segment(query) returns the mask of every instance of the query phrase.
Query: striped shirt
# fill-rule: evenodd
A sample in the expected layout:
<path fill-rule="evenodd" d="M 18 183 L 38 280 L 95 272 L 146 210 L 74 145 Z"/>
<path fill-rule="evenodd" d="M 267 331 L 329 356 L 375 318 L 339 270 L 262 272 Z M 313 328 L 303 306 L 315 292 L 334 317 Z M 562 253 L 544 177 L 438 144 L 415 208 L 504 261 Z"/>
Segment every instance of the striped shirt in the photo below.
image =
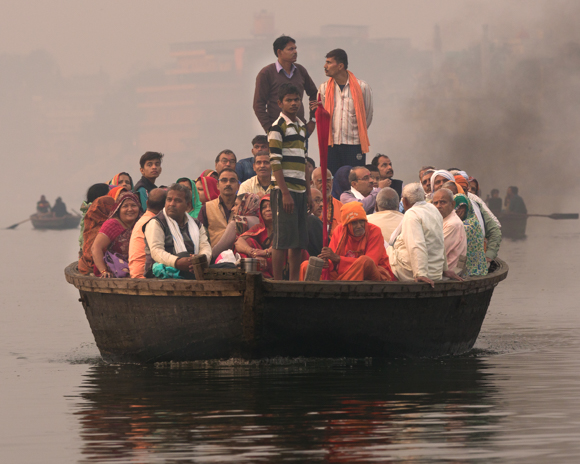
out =
<path fill-rule="evenodd" d="M 335 94 L 334 98 L 335 102 L 332 125 L 333 139 L 334 144 L 360 145 L 360 142 L 354 102 L 351 95 L 350 86 L 348 81 L 341 92 L 340 86 L 335 82 Z M 366 115 L 367 130 L 371 123 L 373 115 L 372 92 L 370 86 L 364 81 L 357 79 L 362 91 Z M 319 92 L 323 106 L 325 102 L 325 96 L 328 80 L 320 86 Z"/>
<path fill-rule="evenodd" d="M 305 170 L 305 149 L 306 127 L 298 117 L 295 123 L 282 113 L 269 130 L 268 137 L 270 152 L 270 161 L 273 172 L 282 170 L 287 188 L 290 191 L 301 193 L 306 191 Z"/>

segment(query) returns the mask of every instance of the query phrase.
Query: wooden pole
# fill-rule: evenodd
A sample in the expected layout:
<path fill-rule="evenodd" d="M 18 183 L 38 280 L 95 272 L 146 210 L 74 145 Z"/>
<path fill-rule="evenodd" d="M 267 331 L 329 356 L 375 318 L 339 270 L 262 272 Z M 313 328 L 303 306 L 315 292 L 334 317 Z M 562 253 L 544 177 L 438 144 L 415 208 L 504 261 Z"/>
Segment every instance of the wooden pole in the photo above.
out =
<path fill-rule="evenodd" d="M 204 255 L 195 255 L 191 257 L 192 265 L 196 280 L 200 281 L 204 280 L 204 271 L 208 266 L 207 257 Z"/>
<path fill-rule="evenodd" d="M 264 305 L 263 297 L 262 278 L 261 272 L 247 272 L 246 277 L 244 295 L 242 319 L 243 337 L 242 356 L 246 358 L 255 358 L 260 354 L 256 352 L 261 329 L 262 313 Z"/>

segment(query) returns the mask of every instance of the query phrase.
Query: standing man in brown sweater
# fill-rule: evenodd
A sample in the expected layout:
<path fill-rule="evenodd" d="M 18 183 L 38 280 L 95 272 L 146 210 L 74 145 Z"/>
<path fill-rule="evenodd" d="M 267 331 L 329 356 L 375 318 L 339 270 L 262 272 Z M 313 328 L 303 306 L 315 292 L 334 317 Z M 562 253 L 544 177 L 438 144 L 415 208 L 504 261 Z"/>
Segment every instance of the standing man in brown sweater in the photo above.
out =
<path fill-rule="evenodd" d="M 277 57 L 277 61 L 263 68 L 257 76 L 253 107 L 259 121 L 267 134 L 272 125 L 278 118 L 280 114 L 280 108 L 278 104 L 278 92 L 281 85 L 286 84 L 292 84 L 297 88 L 302 102 L 304 91 L 306 91 L 310 101 L 316 101 L 318 89 L 304 67 L 296 63 L 297 57 L 296 41 L 292 38 L 287 36 L 280 36 L 273 43 L 274 52 Z M 301 104 L 297 116 L 305 123 L 309 136 L 315 129 L 314 109 L 310 111 L 310 119 L 306 121 L 303 108 L 310 106 Z"/>

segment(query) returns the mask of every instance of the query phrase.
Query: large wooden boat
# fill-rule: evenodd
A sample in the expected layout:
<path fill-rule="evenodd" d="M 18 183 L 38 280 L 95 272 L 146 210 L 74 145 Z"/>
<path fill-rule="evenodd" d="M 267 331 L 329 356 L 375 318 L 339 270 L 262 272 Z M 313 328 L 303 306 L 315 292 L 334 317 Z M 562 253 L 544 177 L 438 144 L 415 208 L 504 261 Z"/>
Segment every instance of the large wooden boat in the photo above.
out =
<path fill-rule="evenodd" d="M 57 217 L 51 214 L 32 214 L 30 218 L 34 228 L 39 229 L 51 229 L 55 230 L 72 229 L 77 228 L 79 225 L 81 217 L 69 214 L 61 217 Z"/>
<path fill-rule="evenodd" d="M 451 281 L 436 282 L 435 289 L 426 284 L 410 282 L 276 282 L 263 279 L 260 273 L 247 273 L 236 270 L 205 270 L 206 280 L 104 279 L 80 275 L 75 262 L 65 269 L 66 280 L 77 288 L 97 345 L 105 361 L 147 363 L 162 361 L 182 361 L 232 358 L 256 359 L 279 356 L 298 357 L 386 357 L 409 356 L 432 357 L 465 353 L 472 348 L 477 338 L 495 287 L 508 275 L 508 265 L 497 259 L 489 276 L 468 279 L 463 282 Z"/>

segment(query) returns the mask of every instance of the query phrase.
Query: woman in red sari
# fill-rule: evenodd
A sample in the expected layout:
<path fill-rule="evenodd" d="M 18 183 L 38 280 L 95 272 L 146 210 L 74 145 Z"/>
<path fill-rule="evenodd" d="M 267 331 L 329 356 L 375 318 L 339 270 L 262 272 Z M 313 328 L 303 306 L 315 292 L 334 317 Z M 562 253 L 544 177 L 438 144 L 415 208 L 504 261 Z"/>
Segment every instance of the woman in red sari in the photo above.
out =
<path fill-rule="evenodd" d="M 267 278 L 272 278 L 271 241 L 273 230 L 272 212 L 270 206 L 270 196 L 266 195 L 260 199 L 259 211 L 258 215 L 260 222 L 238 237 L 235 246 L 235 250 L 242 258 L 255 258 L 260 260 L 260 266 L 262 274 Z"/>
<path fill-rule="evenodd" d="M 390 266 L 381 230 L 378 226 L 368 223 L 365 211 L 360 202 L 351 202 L 343 205 L 341 211 L 342 224 L 338 225 L 332 237 L 329 247 L 324 247 L 318 258 L 327 259 L 330 280 L 355 281 L 392 281 L 396 280 Z M 301 265 L 301 280 L 304 280 L 307 264 L 306 262 Z"/>
<path fill-rule="evenodd" d="M 113 211 L 108 220 L 103 223 L 94 241 L 91 249 L 94 263 L 94 272 L 96 276 L 105 277 L 129 277 L 128 263 L 129 245 L 132 230 L 140 215 L 141 211 L 139 198 L 133 192 L 124 192 L 119 195 L 118 200 Z"/>
<path fill-rule="evenodd" d="M 210 201 L 219 197 L 219 191 L 217 187 L 217 180 L 212 177 L 202 175 L 195 182 L 198 192 L 201 203 L 204 204 L 208 201 Z"/>

